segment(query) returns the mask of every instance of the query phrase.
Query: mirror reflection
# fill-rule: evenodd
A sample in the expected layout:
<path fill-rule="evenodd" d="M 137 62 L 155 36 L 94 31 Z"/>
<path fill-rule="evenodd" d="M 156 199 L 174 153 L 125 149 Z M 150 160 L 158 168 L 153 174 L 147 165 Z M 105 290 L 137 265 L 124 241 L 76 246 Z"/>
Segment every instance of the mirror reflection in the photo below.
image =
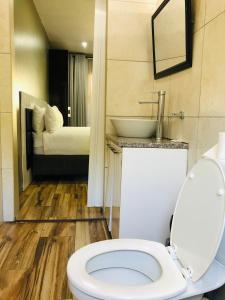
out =
<path fill-rule="evenodd" d="M 91 218 L 102 218 L 101 208 L 87 208 L 87 184 L 89 164 L 91 118 L 94 32 L 95 10 L 95 1 L 91 0 L 83 1 L 73 1 L 67 0 L 63 2 L 59 0 L 50 1 L 40 0 L 24 0 L 22 8 L 20 1 L 16 1 L 14 10 L 15 24 L 15 61 L 17 92 L 20 99 L 19 116 L 19 122 L 18 126 L 20 138 L 19 155 L 20 208 L 16 220 L 82 219 Z"/>

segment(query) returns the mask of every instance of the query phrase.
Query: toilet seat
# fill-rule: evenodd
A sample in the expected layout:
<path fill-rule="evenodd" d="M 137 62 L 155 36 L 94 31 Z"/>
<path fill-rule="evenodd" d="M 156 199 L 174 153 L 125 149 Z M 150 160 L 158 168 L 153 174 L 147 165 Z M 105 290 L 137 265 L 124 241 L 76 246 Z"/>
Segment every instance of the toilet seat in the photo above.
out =
<path fill-rule="evenodd" d="M 217 252 L 223 235 L 225 223 L 225 177 L 220 163 L 211 159 L 205 158 L 198 161 L 193 167 L 187 176 L 181 188 L 175 208 L 173 221 L 171 231 L 171 244 L 176 252 L 176 256 L 185 268 L 190 270 L 192 274 L 192 281 L 196 282 L 204 275 L 213 261 Z"/>
<path fill-rule="evenodd" d="M 192 169 L 186 178 L 179 194 L 175 210 L 171 233 L 171 241 L 170 254 L 165 246 L 157 242 L 133 239 L 129 239 L 109 240 L 91 244 L 77 251 L 71 257 L 68 262 L 67 271 L 70 288 L 75 296 L 77 291 L 81 292 L 88 296 L 77 298 L 82 299 L 133 300 L 169 299 L 176 296 L 180 297 L 183 292 L 202 278 L 213 263 L 215 258 L 223 235 L 225 223 L 225 177 L 220 163 L 214 160 L 205 158 L 200 160 Z M 111 259 L 115 265 L 116 257 L 112 252 L 129 251 L 136 253 L 138 252 L 145 253 L 154 258 L 159 264 L 162 270 L 160 278 L 149 284 L 137 284 L 133 286 L 128 286 L 125 284 L 106 283 L 104 276 L 99 280 L 90 274 L 88 267 L 88 263 L 93 259 L 108 253 L 112 253 Z M 198 289 L 193 291 L 191 296 L 201 294 L 201 285 Z M 127 269 L 134 264 L 129 261 L 126 266 L 121 267 Z M 104 270 L 104 265 L 100 264 L 99 270 Z M 105 264 L 105 268 L 110 272 L 110 267 Z M 107 275 L 112 276 L 113 272 Z M 134 268 L 135 271 L 140 271 Z"/>
<path fill-rule="evenodd" d="M 166 247 L 159 243 L 151 241 L 131 239 L 119 239 L 117 240 L 103 241 L 89 245 L 79 250 L 71 256 L 68 263 L 67 272 L 71 288 L 75 287 L 84 293 L 89 294 L 98 299 L 106 299 L 106 294 L 108 300 L 123 299 L 150 300 L 148 299 L 164 299 L 176 296 L 183 292 L 186 288 L 187 283 L 179 269 L 168 252 Z M 159 279 L 149 284 L 134 286 L 127 286 L 116 284 L 109 284 L 103 281 L 98 280 L 89 274 L 86 267 L 88 262 L 93 258 L 99 255 L 115 251 L 124 251 L 122 250 L 131 251 L 139 251 L 147 254 L 155 258 L 161 266 L 162 273 Z"/>

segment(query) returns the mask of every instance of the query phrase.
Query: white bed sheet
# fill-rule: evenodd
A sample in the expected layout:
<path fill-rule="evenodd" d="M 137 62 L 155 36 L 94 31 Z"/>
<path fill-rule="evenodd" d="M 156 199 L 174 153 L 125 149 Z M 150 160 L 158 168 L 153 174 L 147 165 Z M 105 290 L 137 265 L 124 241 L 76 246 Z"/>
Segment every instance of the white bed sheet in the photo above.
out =
<path fill-rule="evenodd" d="M 45 131 L 40 134 L 33 133 L 34 141 L 34 154 L 53 155 L 89 155 L 90 139 L 90 127 L 63 127 L 52 133 Z"/>
<path fill-rule="evenodd" d="M 43 133 L 38 133 L 38 134 L 34 132 L 33 133 L 33 142 L 34 154 L 44 155 L 42 154 L 44 154 L 43 139 Z"/>

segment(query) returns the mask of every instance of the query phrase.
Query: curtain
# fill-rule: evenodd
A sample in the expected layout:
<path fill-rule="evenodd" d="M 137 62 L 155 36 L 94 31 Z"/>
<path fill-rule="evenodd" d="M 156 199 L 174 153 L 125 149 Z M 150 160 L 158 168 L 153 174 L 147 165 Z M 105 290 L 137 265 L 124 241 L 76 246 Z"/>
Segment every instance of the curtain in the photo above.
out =
<path fill-rule="evenodd" d="M 70 86 L 69 101 L 71 109 L 71 114 L 70 125 L 73 126 L 83 126 L 83 127 L 87 125 L 87 118 L 86 105 L 88 90 L 88 63 L 87 59 L 85 55 L 79 55 L 81 54 L 76 55 L 70 54 Z"/>
<path fill-rule="evenodd" d="M 87 92 L 86 107 L 86 120 L 87 126 L 91 127 L 91 106 L 92 102 L 93 82 L 92 78 L 93 76 L 92 72 L 93 70 L 93 61 L 92 59 L 88 59 L 88 88 Z"/>
<path fill-rule="evenodd" d="M 91 107 L 91 125 L 90 148 L 89 168 L 88 191 L 88 207 L 94 206 L 99 207 L 103 206 L 104 192 L 104 161 L 105 131 L 105 78 L 106 42 L 105 44 L 106 36 L 106 0 L 96 0 L 95 5 L 95 27 L 94 32 L 93 79 L 93 95 Z"/>

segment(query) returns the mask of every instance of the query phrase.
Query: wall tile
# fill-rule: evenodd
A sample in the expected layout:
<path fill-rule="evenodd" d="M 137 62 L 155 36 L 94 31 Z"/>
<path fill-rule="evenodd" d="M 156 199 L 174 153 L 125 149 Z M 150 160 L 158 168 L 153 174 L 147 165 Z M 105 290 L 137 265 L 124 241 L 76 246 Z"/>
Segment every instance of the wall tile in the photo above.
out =
<path fill-rule="evenodd" d="M 9 53 L 10 51 L 10 11 L 10 7 L 9 0 L 0 0 L 0 38 L 0 53 Z"/>
<path fill-rule="evenodd" d="M 2 167 L 3 169 L 8 168 L 13 168 L 13 138 L 12 119 L 12 114 L 10 113 L 2 113 L 1 116 L 1 155 Z"/>
<path fill-rule="evenodd" d="M 185 116 L 197 116 L 199 112 L 200 87 L 201 83 L 201 76 L 202 56 L 203 38 L 204 30 L 199 30 L 194 36 L 193 62 L 192 68 L 187 69 L 183 71 L 170 76 L 170 99 L 169 114 L 173 113 L 177 113 L 184 110 Z"/>
<path fill-rule="evenodd" d="M 217 16 L 225 10 L 225 0 L 221 0 L 217 1 L 213 0 L 205 0 L 206 4 L 206 10 L 205 23 L 209 22 L 211 20 Z"/>
<path fill-rule="evenodd" d="M 199 159 L 203 153 L 204 153 L 216 144 L 218 140 L 218 133 L 222 131 L 223 133 L 225 130 L 225 117 L 221 118 L 200 118 L 199 120 L 198 139 L 197 137 L 198 142 L 197 149 L 197 155 Z"/>
<path fill-rule="evenodd" d="M 172 139 L 179 140 L 189 143 L 188 160 L 188 168 L 190 169 L 196 161 L 197 149 L 197 136 L 198 122 L 198 118 L 186 118 L 182 120 L 178 118 L 169 118 L 168 135 L 168 137 Z"/>
<path fill-rule="evenodd" d="M 13 169 L 2 169 L 2 179 L 3 199 L 3 216 L 4 220 L 10 221 L 14 221 L 14 196 L 13 187 L 14 183 L 13 176 Z"/>
<path fill-rule="evenodd" d="M 152 105 L 148 104 L 141 105 L 137 102 L 140 100 L 151 100 L 152 98 L 151 92 L 153 91 L 153 79 L 152 64 L 144 62 L 116 61 L 109 60 L 107 66 L 107 103 L 106 107 L 107 115 L 116 116 L 148 116 L 152 115 Z"/>
<path fill-rule="evenodd" d="M 193 12 L 194 28 L 194 32 L 195 32 L 200 29 L 200 28 L 204 26 L 205 20 L 206 1 L 207 0 L 193 0 L 192 2 Z"/>
<path fill-rule="evenodd" d="M 201 87 L 200 112 L 200 116 L 225 116 L 225 50 L 225 39 L 223 38 L 224 34 L 225 26 L 225 13 L 224 13 L 218 17 L 214 20 L 206 25 L 205 29 L 205 33 L 203 53 L 202 80 Z"/>
<path fill-rule="evenodd" d="M 2 188 L 2 173 L 1 158 L 1 113 L 0 115 L 0 223 L 3 219 L 3 215 L 2 198 L 3 193 Z"/>
<path fill-rule="evenodd" d="M 0 113 L 0 171 L 1 173 L 2 165 L 2 153 L 1 155 L 2 151 L 1 136 L 2 135 L 1 130 L 1 126 L 2 120 L 1 122 L 2 118 L 2 113 Z"/>
<path fill-rule="evenodd" d="M 152 47 L 151 24 L 151 16 L 155 9 L 155 6 L 147 3 L 143 3 L 114 1 L 109 1 L 108 12 L 109 10 L 108 19 L 108 49 L 107 54 L 109 59 L 131 60 L 138 61 L 152 61 Z"/>
<path fill-rule="evenodd" d="M 12 110 L 12 93 L 11 64 L 11 58 L 10 54 L 0 54 L 0 112 L 11 112 Z"/>
<path fill-rule="evenodd" d="M 3 221 L 3 208 L 2 197 L 3 193 L 2 186 L 2 170 L 0 167 L 0 222 Z"/>

